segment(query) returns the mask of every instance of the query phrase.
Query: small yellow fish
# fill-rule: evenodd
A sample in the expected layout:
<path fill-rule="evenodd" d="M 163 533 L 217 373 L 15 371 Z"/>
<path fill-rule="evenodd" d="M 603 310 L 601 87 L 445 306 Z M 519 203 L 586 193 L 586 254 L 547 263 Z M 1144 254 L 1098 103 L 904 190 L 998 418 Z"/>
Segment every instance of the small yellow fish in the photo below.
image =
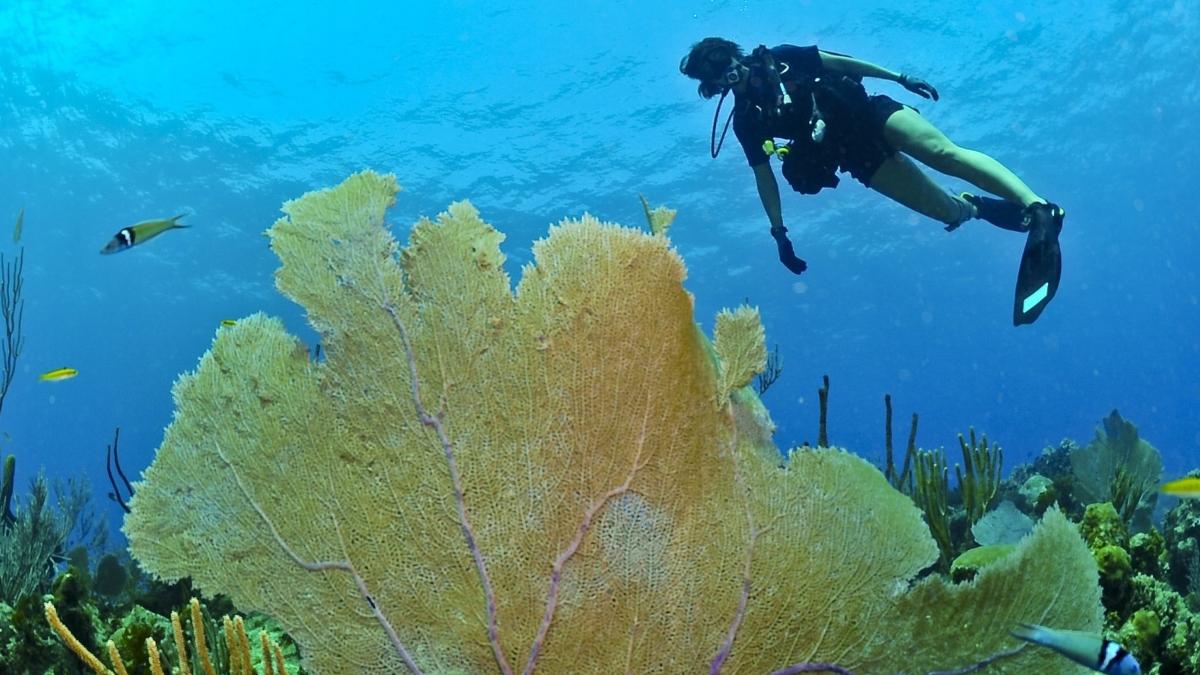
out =
<path fill-rule="evenodd" d="M 1195 499 L 1200 499 L 1200 477 L 1187 477 L 1166 483 L 1162 488 L 1163 492 L 1180 498 Z"/>
<path fill-rule="evenodd" d="M 170 229 L 189 227 L 176 222 L 187 214 L 181 214 L 172 218 L 164 219 L 143 221 L 118 231 L 100 252 L 104 254 L 111 254 L 125 250 L 150 239 Z"/>
<path fill-rule="evenodd" d="M 64 367 L 49 371 L 40 375 L 39 378 L 42 381 L 59 381 L 75 377 L 79 373 L 76 369 L 68 367 Z"/>
<path fill-rule="evenodd" d="M 229 319 L 221 320 L 220 325 L 224 327 L 231 327 L 236 325 L 236 320 Z"/>
<path fill-rule="evenodd" d="M 18 214 L 13 232 L 13 242 L 18 243 L 22 234 L 24 214 L 24 208 L 22 207 Z"/>

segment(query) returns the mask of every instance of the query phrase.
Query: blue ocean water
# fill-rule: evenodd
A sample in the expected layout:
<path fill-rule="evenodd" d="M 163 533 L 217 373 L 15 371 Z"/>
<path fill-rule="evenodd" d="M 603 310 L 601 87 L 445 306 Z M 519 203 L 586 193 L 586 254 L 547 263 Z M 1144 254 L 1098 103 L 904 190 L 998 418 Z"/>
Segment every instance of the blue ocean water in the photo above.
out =
<path fill-rule="evenodd" d="M 207 348 L 220 321 L 264 310 L 313 342 L 300 310 L 273 290 L 274 258 L 261 234 L 278 216 L 280 203 L 364 168 L 395 172 L 405 189 L 390 219 L 402 242 L 412 222 L 467 197 L 507 236 L 508 271 L 515 277 L 549 224 L 585 213 L 637 227 L 644 223 L 638 194 L 680 210 L 670 235 L 687 262 L 699 320 L 708 330 L 718 309 L 747 301 L 761 307 L 770 345 L 778 345 L 785 373 L 764 398 L 778 426 L 780 447 L 816 440 L 818 386 L 830 374 L 830 440 L 877 461 L 883 456 L 883 394 L 895 398 L 897 444 L 902 446 L 910 411 L 921 413 L 920 446 L 956 448 L 955 435 L 972 425 L 1005 447 L 1009 467 L 1067 436 L 1086 443 L 1101 418 L 1116 407 L 1161 451 L 1170 475 L 1200 465 L 1200 239 L 1195 185 L 1200 175 L 1200 7 L 1190 2 L 943 2 L 570 2 L 318 3 L 191 2 L 7 0 L 0 13 L 0 251 L 15 253 L 6 225 L 25 207 L 25 348 L 0 418 L 4 453 L 15 453 L 24 479 L 39 465 L 58 477 L 84 473 L 104 492 L 104 447 L 120 425 L 123 462 L 131 474 L 147 466 L 173 413 L 169 387 Z M 733 136 L 717 161 L 707 155 L 715 103 L 701 100 L 676 65 L 691 43 L 714 34 L 753 45 L 814 44 L 925 78 L 943 94 L 935 105 L 887 81 L 868 81 L 868 88 L 913 105 L 958 143 L 989 153 L 1016 171 L 1035 191 L 1067 207 L 1062 288 L 1036 325 L 1011 327 L 1013 283 L 1024 237 L 976 221 L 951 234 L 849 179 L 817 196 L 783 195 L 784 219 L 809 271 L 799 278 L 779 266 L 751 174 Z M 97 252 L 125 224 L 178 214 L 191 226 L 113 257 Z M 37 374 L 62 365 L 79 369 L 79 377 L 60 383 L 38 382 Z"/>

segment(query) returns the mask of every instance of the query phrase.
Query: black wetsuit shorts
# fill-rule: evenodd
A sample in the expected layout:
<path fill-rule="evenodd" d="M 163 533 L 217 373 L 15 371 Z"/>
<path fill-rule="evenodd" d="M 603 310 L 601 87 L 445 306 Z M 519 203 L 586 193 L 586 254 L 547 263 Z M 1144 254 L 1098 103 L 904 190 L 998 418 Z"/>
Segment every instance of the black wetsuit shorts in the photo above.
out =
<path fill-rule="evenodd" d="M 886 139 L 884 135 L 884 129 L 887 119 L 893 114 L 906 106 L 885 95 L 871 95 L 868 100 L 868 107 L 856 128 L 834 139 L 837 143 L 841 156 L 838 163 L 841 170 L 850 173 L 853 178 L 868 186 L 875 172 L 885 160 L 894 155 L 896 151 Z"/>

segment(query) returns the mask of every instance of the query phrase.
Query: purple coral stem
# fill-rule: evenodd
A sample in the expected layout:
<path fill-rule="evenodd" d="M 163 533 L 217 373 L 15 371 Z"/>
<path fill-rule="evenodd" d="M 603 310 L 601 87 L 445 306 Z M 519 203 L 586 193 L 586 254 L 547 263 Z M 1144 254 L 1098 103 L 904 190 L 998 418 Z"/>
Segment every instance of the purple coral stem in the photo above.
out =
<path fill-rule="evenodd" d="M 401 337 L 410 372 L 410 385 L 413 401 L 421 423 L 435 430 L 443 449 L 452 481 L 457 511 L 463 535 L 476 567 L 486 599 L 488 618 L 488 637 L 497 663 L 504 675 L 512 675 L 512 670 L 500 645 L 496 599 L 482 554 L 476 542 L 475 534 L 467 516 L 460 473 L 457 466 L 452 444 L 439 417 L 429 414 L 420 398 L 418 374 L 415 356 L 408 333 L 392 304 L 384 304 L 383 308 L 390 316 Z"/>
<path fill-rule="evenodd" d="M 631 470 L 621 485 L 610 490 L 588 507 L 572 540 L 553 563 L 544 614 L 531 648 L 529 657 L 521 675 L 530 675 L 533 671 L 556 610 L 558 591 L 563 569 L 566 563 L 576 552 L 590 528 L 592 519 L 609 500 L 628 491 L 637 472 L 648 462 L 640 457 L 644 446 L 649 406 L 644 413 L 643 425 Z"/>
<path fill-rule="evenodd" d="M 753 551 L 760 533 L 756 528 L 747 495 L 746 513 L 747 523 L 750 534 L 743 571 L 743 581 L 741 594 L 735 615 L 731 623 L 725 640 L 710 664 L 710 675 L 718 675 L 722 666 L 731 654 L 734 641 L 741 624 L 744 619 L 752 586 L 752 569 Z M 734 475 L 737 486 L 745 489 L 738 462 L 737 448 L 739 436 L 736 421 L 732 419 L 732 412 L 727 403 L 726 405 L 733 427 L 733 437 L 731 443 L 731 456 L 733 460 Z"/>
<path fill-rule="evenodd" d="M 775 671 L 770 675 L 794 675 L 795 673 L 816 672 L 832 672 L 841 675 L 854 675 L 853 672 L 835 664 L 823 663 L 799 663 L 780 670 Z"/>

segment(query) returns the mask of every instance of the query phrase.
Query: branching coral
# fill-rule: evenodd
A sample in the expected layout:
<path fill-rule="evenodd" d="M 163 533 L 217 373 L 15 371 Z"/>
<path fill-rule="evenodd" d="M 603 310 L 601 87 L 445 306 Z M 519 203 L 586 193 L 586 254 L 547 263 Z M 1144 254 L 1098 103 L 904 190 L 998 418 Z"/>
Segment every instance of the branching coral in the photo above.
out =
<path fill-rule="evenodd" d="M 994 500 L 1000 484 L 1003 453 L 999 445 L 989 442 L 985 434 L 977 440 L 975 431 L 972 427 L 969 431 L 969 444 L 960 433 L 958 438 L 963 458 L 963 464 L 955 467 L 957 481 L 968 523 L 974 525 L 986 513 Z"/>
<path fill-rule="evenodd" d="M 29 594 L 46 592 L 51 580 L 51 556 L 62 552 L 69 535 L 76 526 L 87 499 L 79 499 L 76 492 L 68 492 L 56 508 L 50 501 L 50 486 L 44 476 L 39 475 L 32 481 L 29 494 L 24 502 L 16 507 L 14 521 L 0 532 L 0 601 L 12 603 Z M 75 483 L 76 489 L 82 484 Z"/>
<path fill-rule="evenodd" d="M 767 354 L 765 365 L 763 371 L 755 376 L 755 388 L 761 397 L 778 379 L 781 375 L 783 369 L 782 360 L 778 350 L 778 344 Z"/>
<path fill-rule="evenodd" d="M 4 255 L 0 253 L 0 318 L 3 322 L 4 335 L 0 337 L 0 411 L 2 411 L 4 402 L 16 372 L 16 364 L 23 347 L 23 334 L 22 329 L 24 304 L 22 296 L 23 278 L 24 247 L 11 261 L 6 261 Z"/>
<path fill-rule="evenodd" d="M 946 572 L 954 555 L 954 546 L 950 529 L 950 520 L 948 468 L 944 454 L 940 449 L 935 451 L 916 451 L 914 464 L 915 488 L 912 495 L 914 501 L 924 514 L 927 523 L 939 550 L 939 568 Z"/>
<path fill-rule="evenodd" d="M 230 675 L 287 675 L 288 671 L 282 649 L 262 629 L 253 649 L 242 617 L 223 616 L 225 662 L 214 663 L 210 656 L 209 644 L 199 601 L 193 598 L 189 604 L 193 643 L 189 654 L 182 618 L 176 611 L 170 614 L 176 668 L 164 668 L 164 659 L 157 641 L 149 637 L 145 638 L 146 665 L 152 673 L 178 672 L 182 675 L 192 675 L 193 667 L 198 675 L 215 675 L 219 672 Z M 108 640 L 105 646 L 111 669 L 97 656 L 64 624 L 54 604 L 46 601 L 44 608 L 46 620 L 65 645 L 89 668 L 99 675 L 128 675 L 128 670 L 114 640 Z"/>
<path fill-rule="evenodd" d="M 0 480 L 0 533 L 4 533 L 16 521 L 16 517 L 12 510 L 12 504 L 14 492 L 15 470 L 15 456 L 10 454 L 5 459 Z"/>
<path fill-rule="evenodd" d="M 913 461 L 917 453 L 916 439 L 919 417 L 917 413 L 912 413 L 909 434 L 902 468 L 898 472 L 894 461 L 892 419 L 892 402 L 890 394 L 885 394 L 884 398 L 885 408 L 885 475 L 890 484 L 898 490 L 911 496 L 915 493 L 915 488 L 912 467 Z"/>
<path fill-rule="evenodd" d="M 1019 550 L 960 589 L 911 583 L 938 555 L 916 508 L 865 461 L 837 449 L 793 452 L 781 467 L 777 449 L 763 443 L 762 415 L 741 413 L 742 390 L 766 358 L 758 315 L 745 308 L 720 315 L 713 348 L 696 327 L 680 261 L 666 239 L 585 219 L 561 224 L 539 243 L 514 293 L 504 272 L 499 235 L 465 202 L 415 226 L 403 252 L 382 225 L 397 188 L 392 178 L 363 172 L 336 188 L 290 202 L 269 235 L 283 263 L 277 284 L 305 307 L 327 350 L 318 363 L 275 321 L 253 316 L 221 331 L 195 373 L 180 378 L 174 392 L 178 413 L 135 494 L 126 526 L 133 553 L 145 567 L 168 579 L 191 575 L 198 586 L 279 618 L 315 672 L 399 672 L 767 672 L 831 664 L 855 672 L 911 672 L 979 663 L 1014 648 L 1006 631 L 1018 620 L 1095 630 L 1099 617 L 1094 564 L 1074 529 L 1053 510 Z M 998 672 L 1038 672 L 1056 657 L 1027 650 L 1003 657 Z"/>

